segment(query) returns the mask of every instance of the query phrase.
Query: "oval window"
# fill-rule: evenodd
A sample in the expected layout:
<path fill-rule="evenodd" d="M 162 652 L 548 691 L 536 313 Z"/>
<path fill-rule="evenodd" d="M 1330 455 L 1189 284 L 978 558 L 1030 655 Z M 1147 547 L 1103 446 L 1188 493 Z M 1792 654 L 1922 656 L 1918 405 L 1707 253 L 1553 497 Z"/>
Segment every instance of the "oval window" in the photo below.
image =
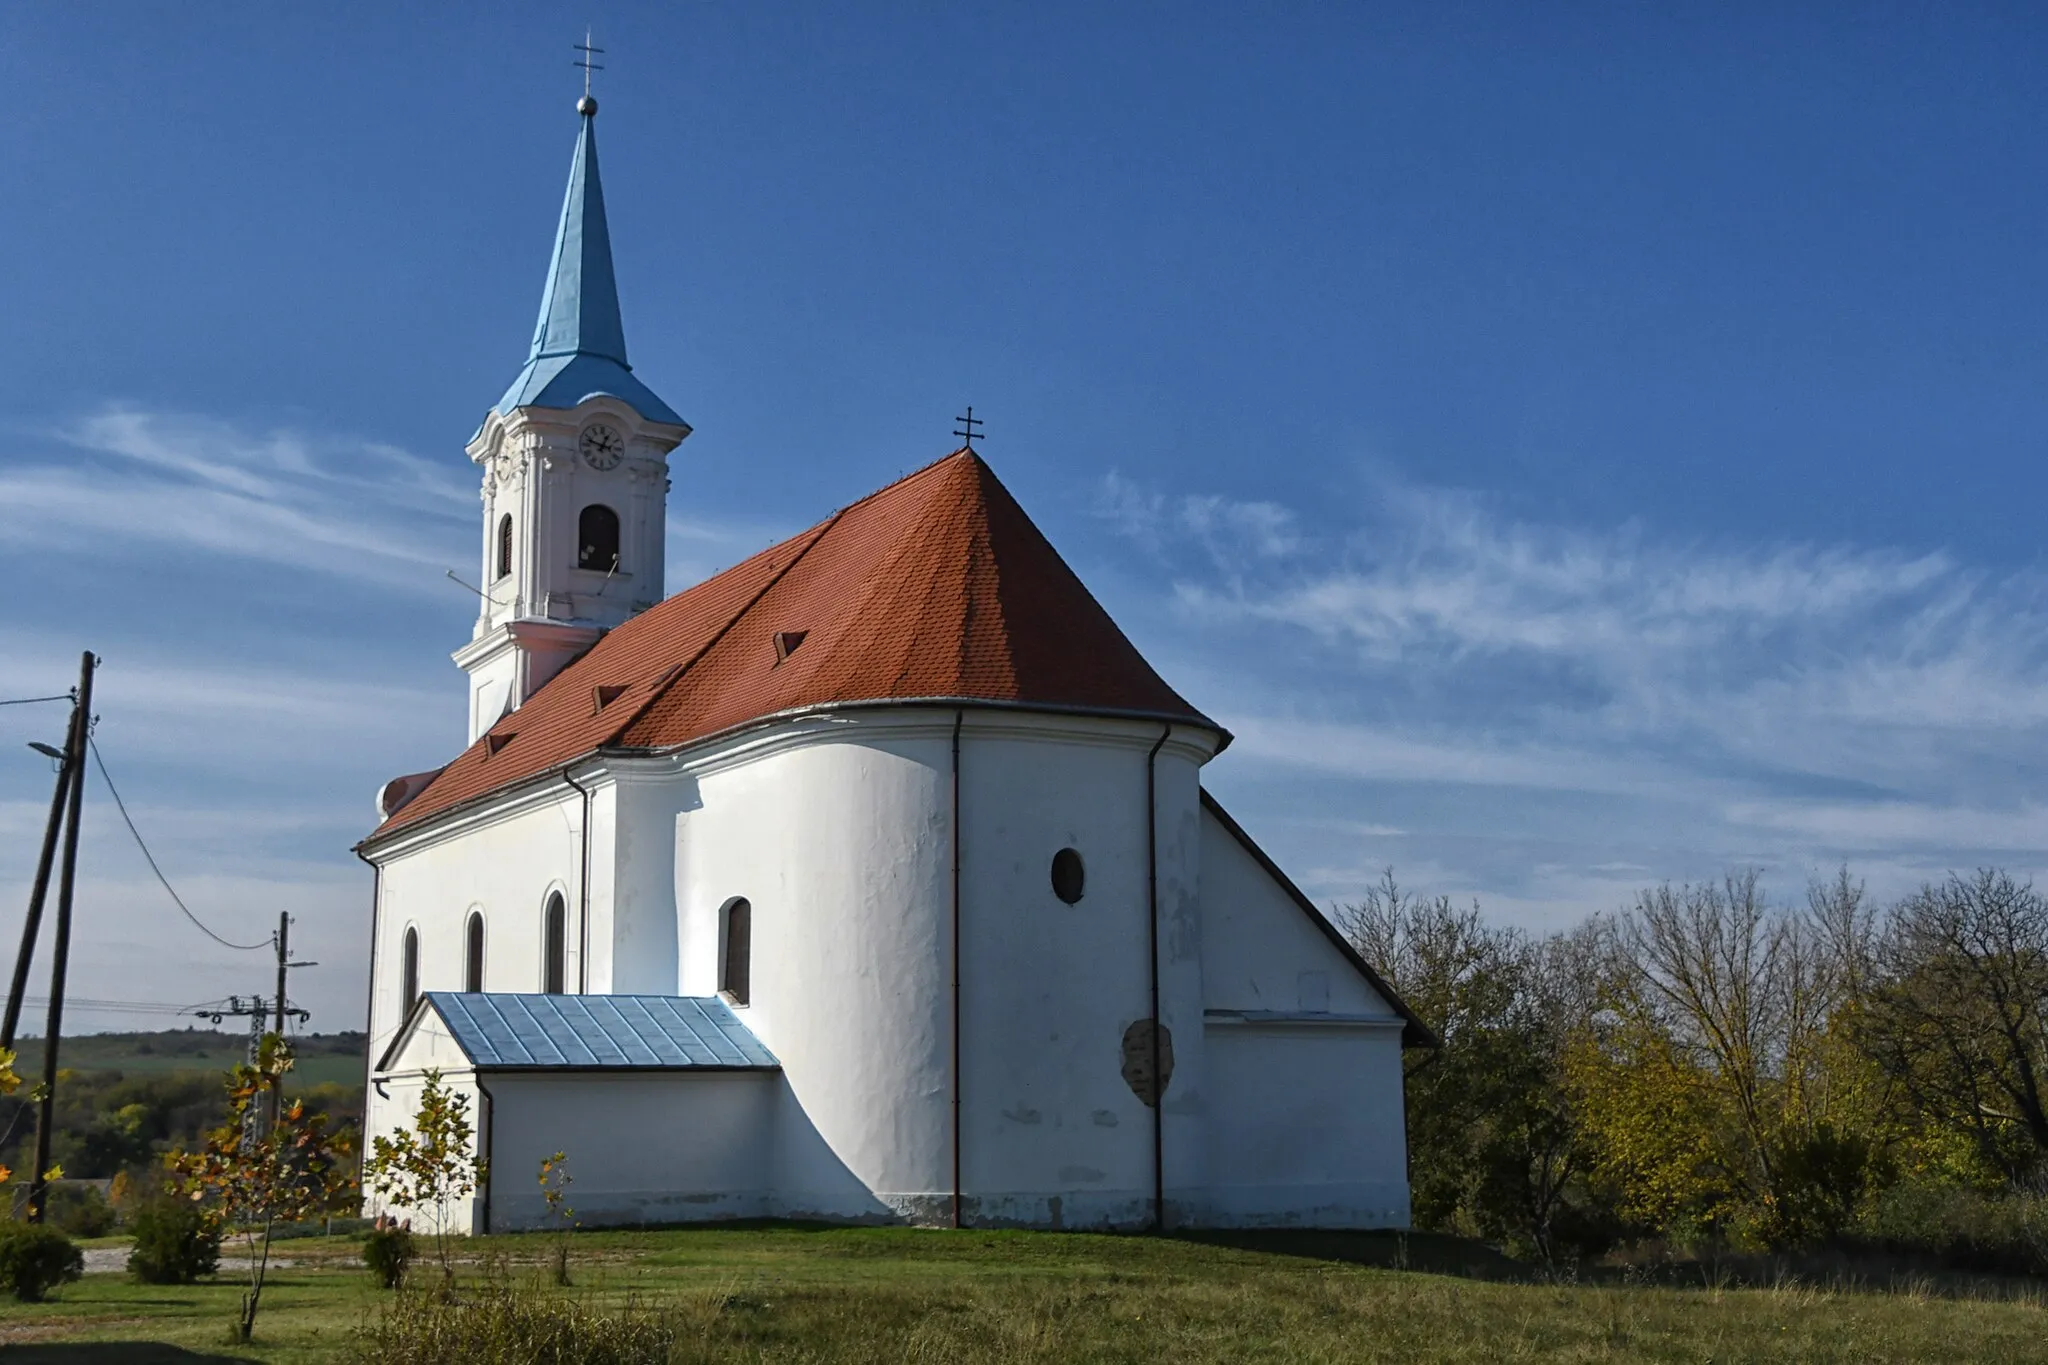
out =
<path fill-rule="evenodd" d="M 1051 885 L 1057 897 L 1067 904 L 1076 904 L 1084 894 L 1085 874 L 1082 858 L 1075 849 L 1068 847 L 1060 850 L 1054 855 L 1051 865 Z"/>

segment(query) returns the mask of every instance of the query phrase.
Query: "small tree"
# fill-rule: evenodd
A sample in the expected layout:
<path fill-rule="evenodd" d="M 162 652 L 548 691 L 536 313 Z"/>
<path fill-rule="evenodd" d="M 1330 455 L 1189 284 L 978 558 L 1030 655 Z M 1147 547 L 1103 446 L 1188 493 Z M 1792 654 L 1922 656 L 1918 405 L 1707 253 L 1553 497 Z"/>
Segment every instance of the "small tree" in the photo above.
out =
<path fill-rule="evenodd" d="M 565 1151 L 558 1151 L 541 1162 L 538 1180 L 553 1223 L 558 1229 L 554 1260 L 554 1277 L 557 1285 L 565 1287 L 570 1284 L 568 1269 L 569 1234 L 578 1224 L 568 1200 L 569 1191 L 573 1181 Z"/>
<path fill-rule="evenodd" d="M 411 1128 L 374 1137 L 364 1171 L 365 1184 L 389 1205 L 431 1215 L 437 1255 L 445 1278 L 453 1277 L 449 1257 L 450 1215 L 453 1204 L 474 1194 L 487 1172 L 487 1163 L 473 1151 L 473 1129 L 468 1115 L 469 1097 L 443 1088 L 439 1070 L 426 1071 L 419 1106 Z"/>
<path fill-rule="evenodd" d="M 290 1047 L 280 1035 L 266 1034 L 259 1045 L 257 1065 L 238 1065 L 228 1077 L 228 1121 L 207 1134 L 198 1153 L 173 1152 L 166 1158 L 175 1189 L 203 1209 L 210 1225 L 217 1229 L 241 1228 L 248 1247 L 249 1285 L 243 1296 L 237 1326 L 240 1340 L 250 1339 L 267 1271 L 272 1234 L 277 1223 L 300 1221 L 337 1211 L 356 1189 L 348 1171 L 353 1145 L 346 1133 L 329 1133 L 327 1115 L 309 1112 L 301 1101 L 284 1101 L 281 1085 L 292 1064 Z"/>

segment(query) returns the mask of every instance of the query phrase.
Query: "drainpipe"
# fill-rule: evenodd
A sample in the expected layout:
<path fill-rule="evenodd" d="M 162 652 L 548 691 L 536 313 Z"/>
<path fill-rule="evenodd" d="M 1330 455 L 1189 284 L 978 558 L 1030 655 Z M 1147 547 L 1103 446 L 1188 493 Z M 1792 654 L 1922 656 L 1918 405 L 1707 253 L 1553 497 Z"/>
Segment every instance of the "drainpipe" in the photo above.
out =
<path fill-rule="evenodd" d="M 961 1021 L 961 826 L 961 737 L 965 709 L 957 710 L 951 737 L 951 989 L 952 1095 L 951 1099 L 952 1157 L 952 1226 L 956 1229 L 964 1227 L 962 1198 Z"/>
<path fill-rule="evenodd" d="M 481 1072 L 476 1072 L 474 1077 L 481 1099 L 479 1119 L 479 1155 L 483 1169 L 479 1179 L 481 1211 L 481 1234 L 488 1235 L 491 1231 L 491 1163 L 494 1123 L 494 1098 L 485 1083 Z"/>
<path fill-rule="evenodd" d="M 578 792 L 582 799 L 581 844 L 579 859 L 579 907 L 578 911 L 579 951 L 578 994 L 589 993 L 588 976 L 589 937 L 588 931 L 591 798 L 591 791 L 579 784 L 566 767 L 562 774 L 565 782 Z"/>
<path fill-rule="evenodd" d="M 1156 757 L 1175 728 L 1169 723 L 1148 753 L 1146 771 L 1149 980 L 1152 1029 L 1150 1033 L 1152 1081 L 1154 1088 L 1152 1145 L 1153 1149 L 1153 1231 L 1164 1231 L 1163 1108 L 1165 1087 L 1161 1075 L 1160 1004 L 1158 870 L 1157 840 Z"/>
<path fill-rule="evenodd" d="M 371 1072 L 377 1056 L 375 1036 L 373 1032 L 378 938 L 378 924 L 381 905 L 381 867 L 363 854 L 361 847 L 357 846 L 351 851 L 372 870 L 373 880 L 370 966 L 366 1005 L 365 1028 L 368 1045 L 365 1059 L 366 1079 L 365 1129 L 367 1129 L 367 1100 L 370 1092 Z M 362 1164 L 366 1158 L 368 1143 L 366 1134 L 358 1151 L 358 1189 L 362 1188 Z"/>

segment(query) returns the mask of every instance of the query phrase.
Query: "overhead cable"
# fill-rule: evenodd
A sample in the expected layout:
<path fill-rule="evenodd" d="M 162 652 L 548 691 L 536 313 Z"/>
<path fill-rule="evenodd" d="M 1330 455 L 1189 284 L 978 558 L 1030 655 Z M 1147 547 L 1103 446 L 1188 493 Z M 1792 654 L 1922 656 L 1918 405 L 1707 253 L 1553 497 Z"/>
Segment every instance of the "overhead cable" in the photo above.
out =
<path fill-rule="evenodd" d="M 9 699 L 0 699 L 0 706 L 66 701 L 70 701 L 74 698 L 69 694 L 60 695 Z"/>
<path fill-rule="evenodd" d="M 108 772 L 95 740 L 88 738 L 94 760 L 123 820 L 150 868 L 178 908 L 193 925 L 222 946 L 239 951 L 269 950 L 274 944 L 269 940 L 253 944 L 239 944 L 224 938 L 206 925 L 192 912 L 166 878 L 132 820 Z"/>

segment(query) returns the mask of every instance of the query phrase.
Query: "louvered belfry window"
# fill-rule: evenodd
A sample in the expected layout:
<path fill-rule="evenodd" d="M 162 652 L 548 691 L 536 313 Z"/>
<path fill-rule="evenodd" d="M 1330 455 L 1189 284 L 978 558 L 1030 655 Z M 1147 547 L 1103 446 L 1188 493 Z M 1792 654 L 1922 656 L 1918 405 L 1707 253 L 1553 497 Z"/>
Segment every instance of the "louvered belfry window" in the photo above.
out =
<path fill-rule="evenodd" d="M 616 512 L 600 503 L 584 507 L 579 516 L 578 529 L 578 568 L 610 573 L 619 567 L 620 541 L 620 521 Z"/>

